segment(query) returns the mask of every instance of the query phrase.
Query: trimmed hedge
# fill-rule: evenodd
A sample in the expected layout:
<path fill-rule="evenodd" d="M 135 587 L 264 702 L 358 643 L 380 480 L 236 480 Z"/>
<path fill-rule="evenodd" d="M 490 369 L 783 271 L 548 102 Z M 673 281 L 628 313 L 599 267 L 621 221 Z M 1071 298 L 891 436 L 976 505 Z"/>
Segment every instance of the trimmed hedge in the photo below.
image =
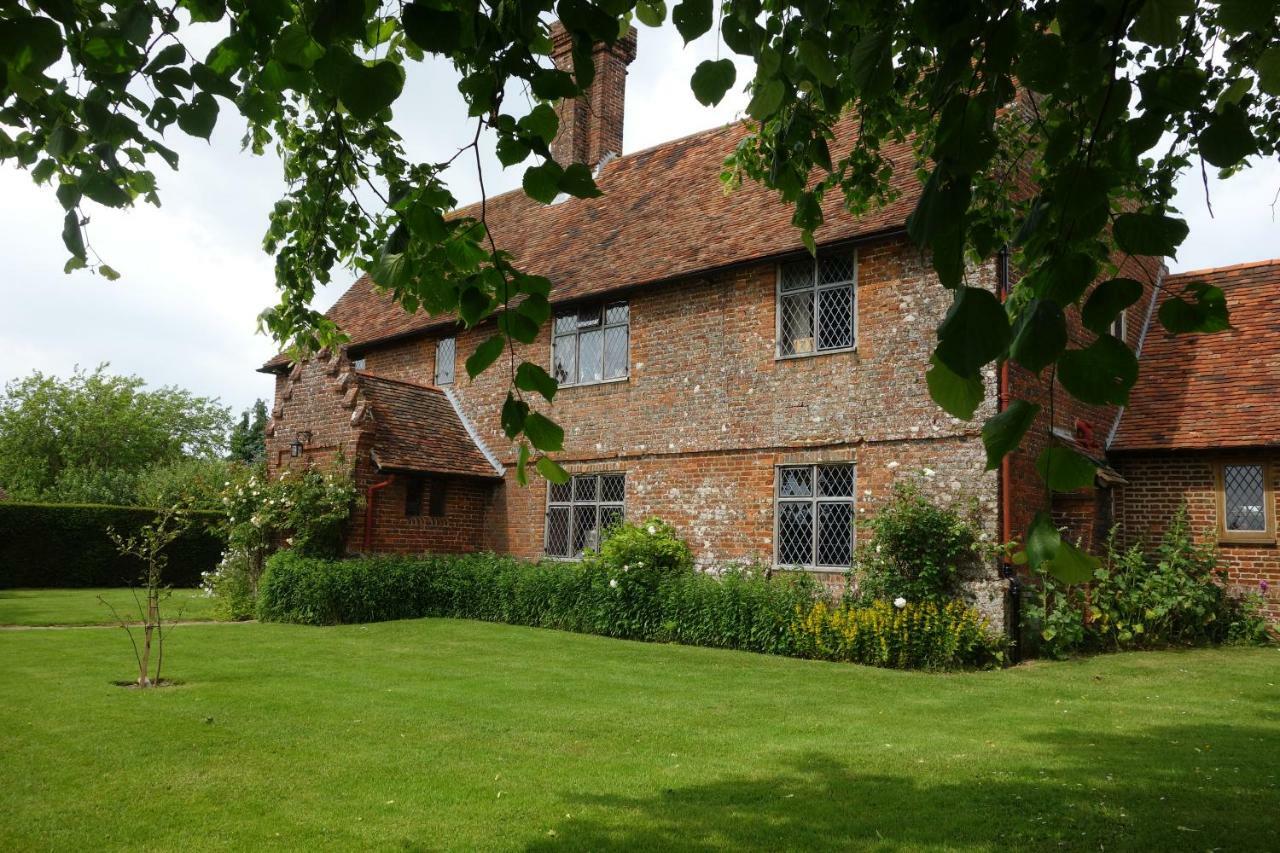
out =
<path fill-rule="evenodd" d="M 0 502 L 0 588 L 25 587 L 111 587 L 137 584 L 144 568 L 138 559 L 121 555 L 106 532 L 109 527 L 126 536 L 155 519 L 156 509 L 102 505 L 45 504 Z M 216 567 L 221 558 L 224 543 L 201 522 L 218 522 L 222 514 L 213 512 L 193 512 L 197 526 L 171 544 L 164 582 L 175 587 L 198 587 L 202 573 Z"/>
<path fill-rule="evenodd" d="M 717 576 L 695 572 L 670 573 L 618 572 L 599 562 L 527 562 L 489 554 L 362 558 L 337 561 L 306 558 L 285 550 L 271 557 L 259 588 L 258 617 L 264 621 L 327 625 L 428 617 L 466 618 L 648 641 L 667 642 L 879 665 L 939 669 L 998 664 L 1004 640 L 990 633 L 975 612 L 960 605 L 923 611 L 914 606 L 873 616 L 872 609 L 828 604 L 821 588 L 810 576 L 798 573 L 767 578 L 759 572 L 732 570 Z M 838 613 L 833 630 L 827 627 L 829 613 Z M 883 643 L 867 634 L 883 631 Z"/>

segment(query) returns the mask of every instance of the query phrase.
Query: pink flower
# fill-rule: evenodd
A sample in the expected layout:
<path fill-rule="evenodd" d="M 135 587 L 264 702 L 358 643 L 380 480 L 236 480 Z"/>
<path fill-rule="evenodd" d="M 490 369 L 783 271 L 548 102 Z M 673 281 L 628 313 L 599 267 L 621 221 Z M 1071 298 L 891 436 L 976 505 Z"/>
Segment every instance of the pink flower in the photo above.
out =
<path fill-rule="evenodd" d="M 1269 583 L 1265 580 L 1260 580 L 1258 585 L 1260 592 L 1264 595 L 1268 592 L 1269 588 Z"/>

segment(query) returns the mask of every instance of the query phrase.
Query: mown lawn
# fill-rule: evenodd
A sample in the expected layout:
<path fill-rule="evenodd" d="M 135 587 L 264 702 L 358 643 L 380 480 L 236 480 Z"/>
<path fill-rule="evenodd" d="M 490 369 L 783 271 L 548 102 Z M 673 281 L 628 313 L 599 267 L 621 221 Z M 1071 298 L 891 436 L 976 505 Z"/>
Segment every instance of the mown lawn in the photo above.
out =
<path fill-rule="evenodd" d="M 132 590 L 125 588 L 83 588 L 79 589 L 0 589 L 0 626 L 99 625 L 119 624 L 112 608 L 123 618 L 133 622 L 140 621 L 137 601 Z M 165 619 L 198 620 L 213 620 L 213 601 L 198 589 L 173 589 L 171 595 L 163 604 L 162 614 Z"/>
<path fill-rule="evenodd" d="M 111 685 L 130 676 L 132 658 L 121 632 L 109 630 L 0 631 L 0 849 L 576 849 L 1277 850 L 1280 841 L 1280 649 L 1222 650 L 1119 655 L 991 672 L 937 676 L 624 641 L 476 622 L 423 620 L 334 628 L 216 624 L 176 628 L 167 646 L 168 673 L 185 684 L 148 693 Z"/>

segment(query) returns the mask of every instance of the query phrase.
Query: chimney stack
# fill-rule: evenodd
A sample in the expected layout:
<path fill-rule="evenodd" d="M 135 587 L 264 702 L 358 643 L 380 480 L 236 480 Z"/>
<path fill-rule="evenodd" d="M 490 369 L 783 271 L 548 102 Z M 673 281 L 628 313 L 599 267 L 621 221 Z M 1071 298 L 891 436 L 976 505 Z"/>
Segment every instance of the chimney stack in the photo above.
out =
<path fill-rule="evenodd" d="M 625 90 L 627 67 L 636 57 L 637 31 L 632 26 L 626 34 L 612 45 L 596 44 L 593 53 L 595 76 L 591 84 L 579 98 L 573 100 L 565 99 L 558 104 L 559 132 L 550 147 L 555 160 L 563 164 L 582 161 L 593 171 L 607 154 L 622 154 Z M 558 20 L 551 26 L 552 58 L 557 68 L 573 74 L 572 38 Z"/>

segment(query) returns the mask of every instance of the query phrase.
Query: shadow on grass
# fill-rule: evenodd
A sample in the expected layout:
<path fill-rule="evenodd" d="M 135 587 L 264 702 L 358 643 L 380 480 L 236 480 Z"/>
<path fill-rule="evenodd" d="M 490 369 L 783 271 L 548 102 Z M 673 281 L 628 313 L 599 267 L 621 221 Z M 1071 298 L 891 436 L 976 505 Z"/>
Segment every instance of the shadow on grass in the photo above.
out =
<path fill-rule="evenodd" d="M 963 761 L 933 769 L 904 758 L 902 774 L 868 773 L 824 754 L 803 755 L 768 777 L 748 776 L 632 797 L 609 795 L 565 796 L 566 810 L 575 816 L 559 821 L 548 834 L 528 840 L 527 850 L 747 849 L 794 850 L 931 848 L 1140 850 L 1147 849 L 1280 850 L 1280 739 L 1274 729 L 1210 726 L 1157 726 L 1141 736 L 1109 736 L 1080 732 L 1055 732 L 1027 738 L 1041 747 L 1030 758 L 1045 757 L 1044 766 L 1028 765 L 1026 756 L 1000 770 L 997 762 L 987 762 L 984 770 L 966 770 Z"/>

